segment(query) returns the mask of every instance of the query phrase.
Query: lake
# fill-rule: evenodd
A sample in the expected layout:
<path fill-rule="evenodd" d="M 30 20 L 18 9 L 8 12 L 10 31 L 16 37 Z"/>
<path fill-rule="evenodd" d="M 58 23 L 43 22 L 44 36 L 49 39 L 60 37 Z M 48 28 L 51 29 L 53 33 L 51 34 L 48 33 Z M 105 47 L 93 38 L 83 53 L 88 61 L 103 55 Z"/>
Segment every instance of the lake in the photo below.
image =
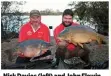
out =
<path fill-rule="evenodd" d="M 8 30 L 8 31 L 15 31 L 18 32 L 21 25 L 24 24 L 29 21 L 29 16 L 22 16 L 20 18 L 18 17 L 19 19 L 17 19 L 17 16 L 14 16 L 15 19 L 9 19 L 9 18 L 7 18 L 8 21 L 7 21 L 5 19 L 4 20 L 2 19 L 3 24 L 7 26 L 6 32 Z M 51 36 L 53 36 L 53 31 L 54 31 L 54 29 L 62 22 L 62 16 L 60 15 L 55 16 L 55 15 L 40 16 L 42 17 L 41 20 L 44 24 L 46 24 L 48 27 L 51 26 L 52 27 L 52 29 L 50 29 L 50 34 L 51 34 Z M 72 21 L 77 22 L 75 17 L 74 20 Z M 90 25 L 90 24 L 86 24 L 86 25 Z M 19 19 L 21 19 L 20 21 Z M 7 22 L 7 23 L 6 23 Z M 78 22 L 79 23 L 79 22 Z M 87 22 L 88 23 L 88 22 Z"/>
<path fill-rule="evenodd" d="M 50 33 L 52 37 L 53 36 L 53 32 L 56 27 L 62 22 L 62 16 L 61 15 L 59 16 L 42 16 L 42 22 L 48 26 L 48 27 L 51 26 L 52 26 L 52 29 L 50 29 Z"/>

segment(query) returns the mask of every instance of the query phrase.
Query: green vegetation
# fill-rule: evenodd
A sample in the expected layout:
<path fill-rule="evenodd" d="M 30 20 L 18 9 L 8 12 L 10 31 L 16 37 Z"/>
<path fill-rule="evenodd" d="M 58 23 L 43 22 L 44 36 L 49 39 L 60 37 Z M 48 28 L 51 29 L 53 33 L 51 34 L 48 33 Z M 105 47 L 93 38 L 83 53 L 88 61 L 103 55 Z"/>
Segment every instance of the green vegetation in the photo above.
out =
<path fill-rule="evenodd" d="M 109 15 L 109 12 L 108 14 L 109 10 L 109 2 L 107 1 L 102 1 L 104 2 L 100 1 L 99 2 L 95 1 L 97 2 L 93 2 L 89 1 L 91 2 L 72 2 L 67 5 L 71 6 L 71 8 L 74 12 L 74 14 L 78 16 L 78 20 L 83 20 L 83 24 L 85 21 L 92 23 L 93 25 L 94 23 L 97 29 L 99 34 L 100 33 L 106 35 L 108 35 L 108 29 L 109 25 L 108 27 L 109 21 L 108 23 L 109 19 L 108 21 L 109 17 L 108 19 Z"/>

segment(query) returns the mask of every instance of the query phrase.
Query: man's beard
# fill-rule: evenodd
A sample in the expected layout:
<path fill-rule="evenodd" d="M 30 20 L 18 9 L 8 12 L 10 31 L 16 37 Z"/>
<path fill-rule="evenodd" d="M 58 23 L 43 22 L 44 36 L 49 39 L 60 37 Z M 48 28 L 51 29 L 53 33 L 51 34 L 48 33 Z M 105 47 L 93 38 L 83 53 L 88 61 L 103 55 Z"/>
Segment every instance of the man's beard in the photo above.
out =
<path fill-rule="evenodd" d="M 61 23 L 66 27 L 73 25 L 71 24 L 73 23 L 71 23 L 67 25 L 63 22 Z"/>

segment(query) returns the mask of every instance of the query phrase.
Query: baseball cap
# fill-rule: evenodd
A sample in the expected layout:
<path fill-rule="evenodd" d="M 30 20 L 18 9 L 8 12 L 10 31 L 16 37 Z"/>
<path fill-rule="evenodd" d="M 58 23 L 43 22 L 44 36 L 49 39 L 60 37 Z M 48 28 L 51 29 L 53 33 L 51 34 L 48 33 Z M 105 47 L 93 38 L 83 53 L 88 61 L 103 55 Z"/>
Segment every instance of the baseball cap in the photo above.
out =
<path fill-rule="evenodd" d="M 39 11 L 37 10 L 32 10 L 30 13 L 30 17 L 33 16 L 40 16 L 41 15 Z"/>

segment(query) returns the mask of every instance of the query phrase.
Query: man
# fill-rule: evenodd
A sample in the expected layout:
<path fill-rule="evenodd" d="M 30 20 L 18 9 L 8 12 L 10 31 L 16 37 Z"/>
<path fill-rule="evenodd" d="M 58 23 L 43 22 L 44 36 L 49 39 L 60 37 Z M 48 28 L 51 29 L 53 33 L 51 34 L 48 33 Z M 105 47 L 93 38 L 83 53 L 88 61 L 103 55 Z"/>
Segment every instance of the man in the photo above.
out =
<path fill-rule="evenodd" d="M 89 58 L 88 56 L 89 52 L 87 49 L 85 50 L 79 47 L 74 45 L 75 44 L 69 43 L 68 43 L 65 41 L 61 41 L 57 39 L 57 37 L 61 31 L 63 31 L 66 27 L 73 26 L 77 26 L 80 24 L 73 22 L 73 14 L 72 10 L 68 9 L 67 9 L 63 12 L 62 19 L 62 23 L 58 26 L 55 28 L 54 33 L 54 37 L 57 44 L 59 46 L 56 51 L 56 56 L 58 59 L 61 58 L 64 60 L 64 59 L 68 59 L 74 57 L 74 56 L 79 57 L 77 56 L 82 57 L 80 58 L 86 62 L 86 65 L 89 61 L 88 57 Z"/>
<path fill-rule="evenodd" d="M 18 40 L 19 43 L 24 41 L 27 40 L 34 39 L 38 39 L 43 40 L 49 43 L 50 43 L 50 34 L 49 30 L 47 26 L 41 22 L 41 15 L 39 11 L 37 10 L 32 10 L 30 13 L 30 21 L 25 24 L 21 26 L 19 34 L 19 42 Z M 24 54 L 19 52 L 18 55 L 19 55 L 16 61 L 16 63 L 22 63 L 31 62 L 29 60 L 31 59 L 29 57 L 25 57 Z M 51 52 L 49 51 L 43 51 L 43 54 L 48 53 L 46 54 L 51 54 Z"/>

